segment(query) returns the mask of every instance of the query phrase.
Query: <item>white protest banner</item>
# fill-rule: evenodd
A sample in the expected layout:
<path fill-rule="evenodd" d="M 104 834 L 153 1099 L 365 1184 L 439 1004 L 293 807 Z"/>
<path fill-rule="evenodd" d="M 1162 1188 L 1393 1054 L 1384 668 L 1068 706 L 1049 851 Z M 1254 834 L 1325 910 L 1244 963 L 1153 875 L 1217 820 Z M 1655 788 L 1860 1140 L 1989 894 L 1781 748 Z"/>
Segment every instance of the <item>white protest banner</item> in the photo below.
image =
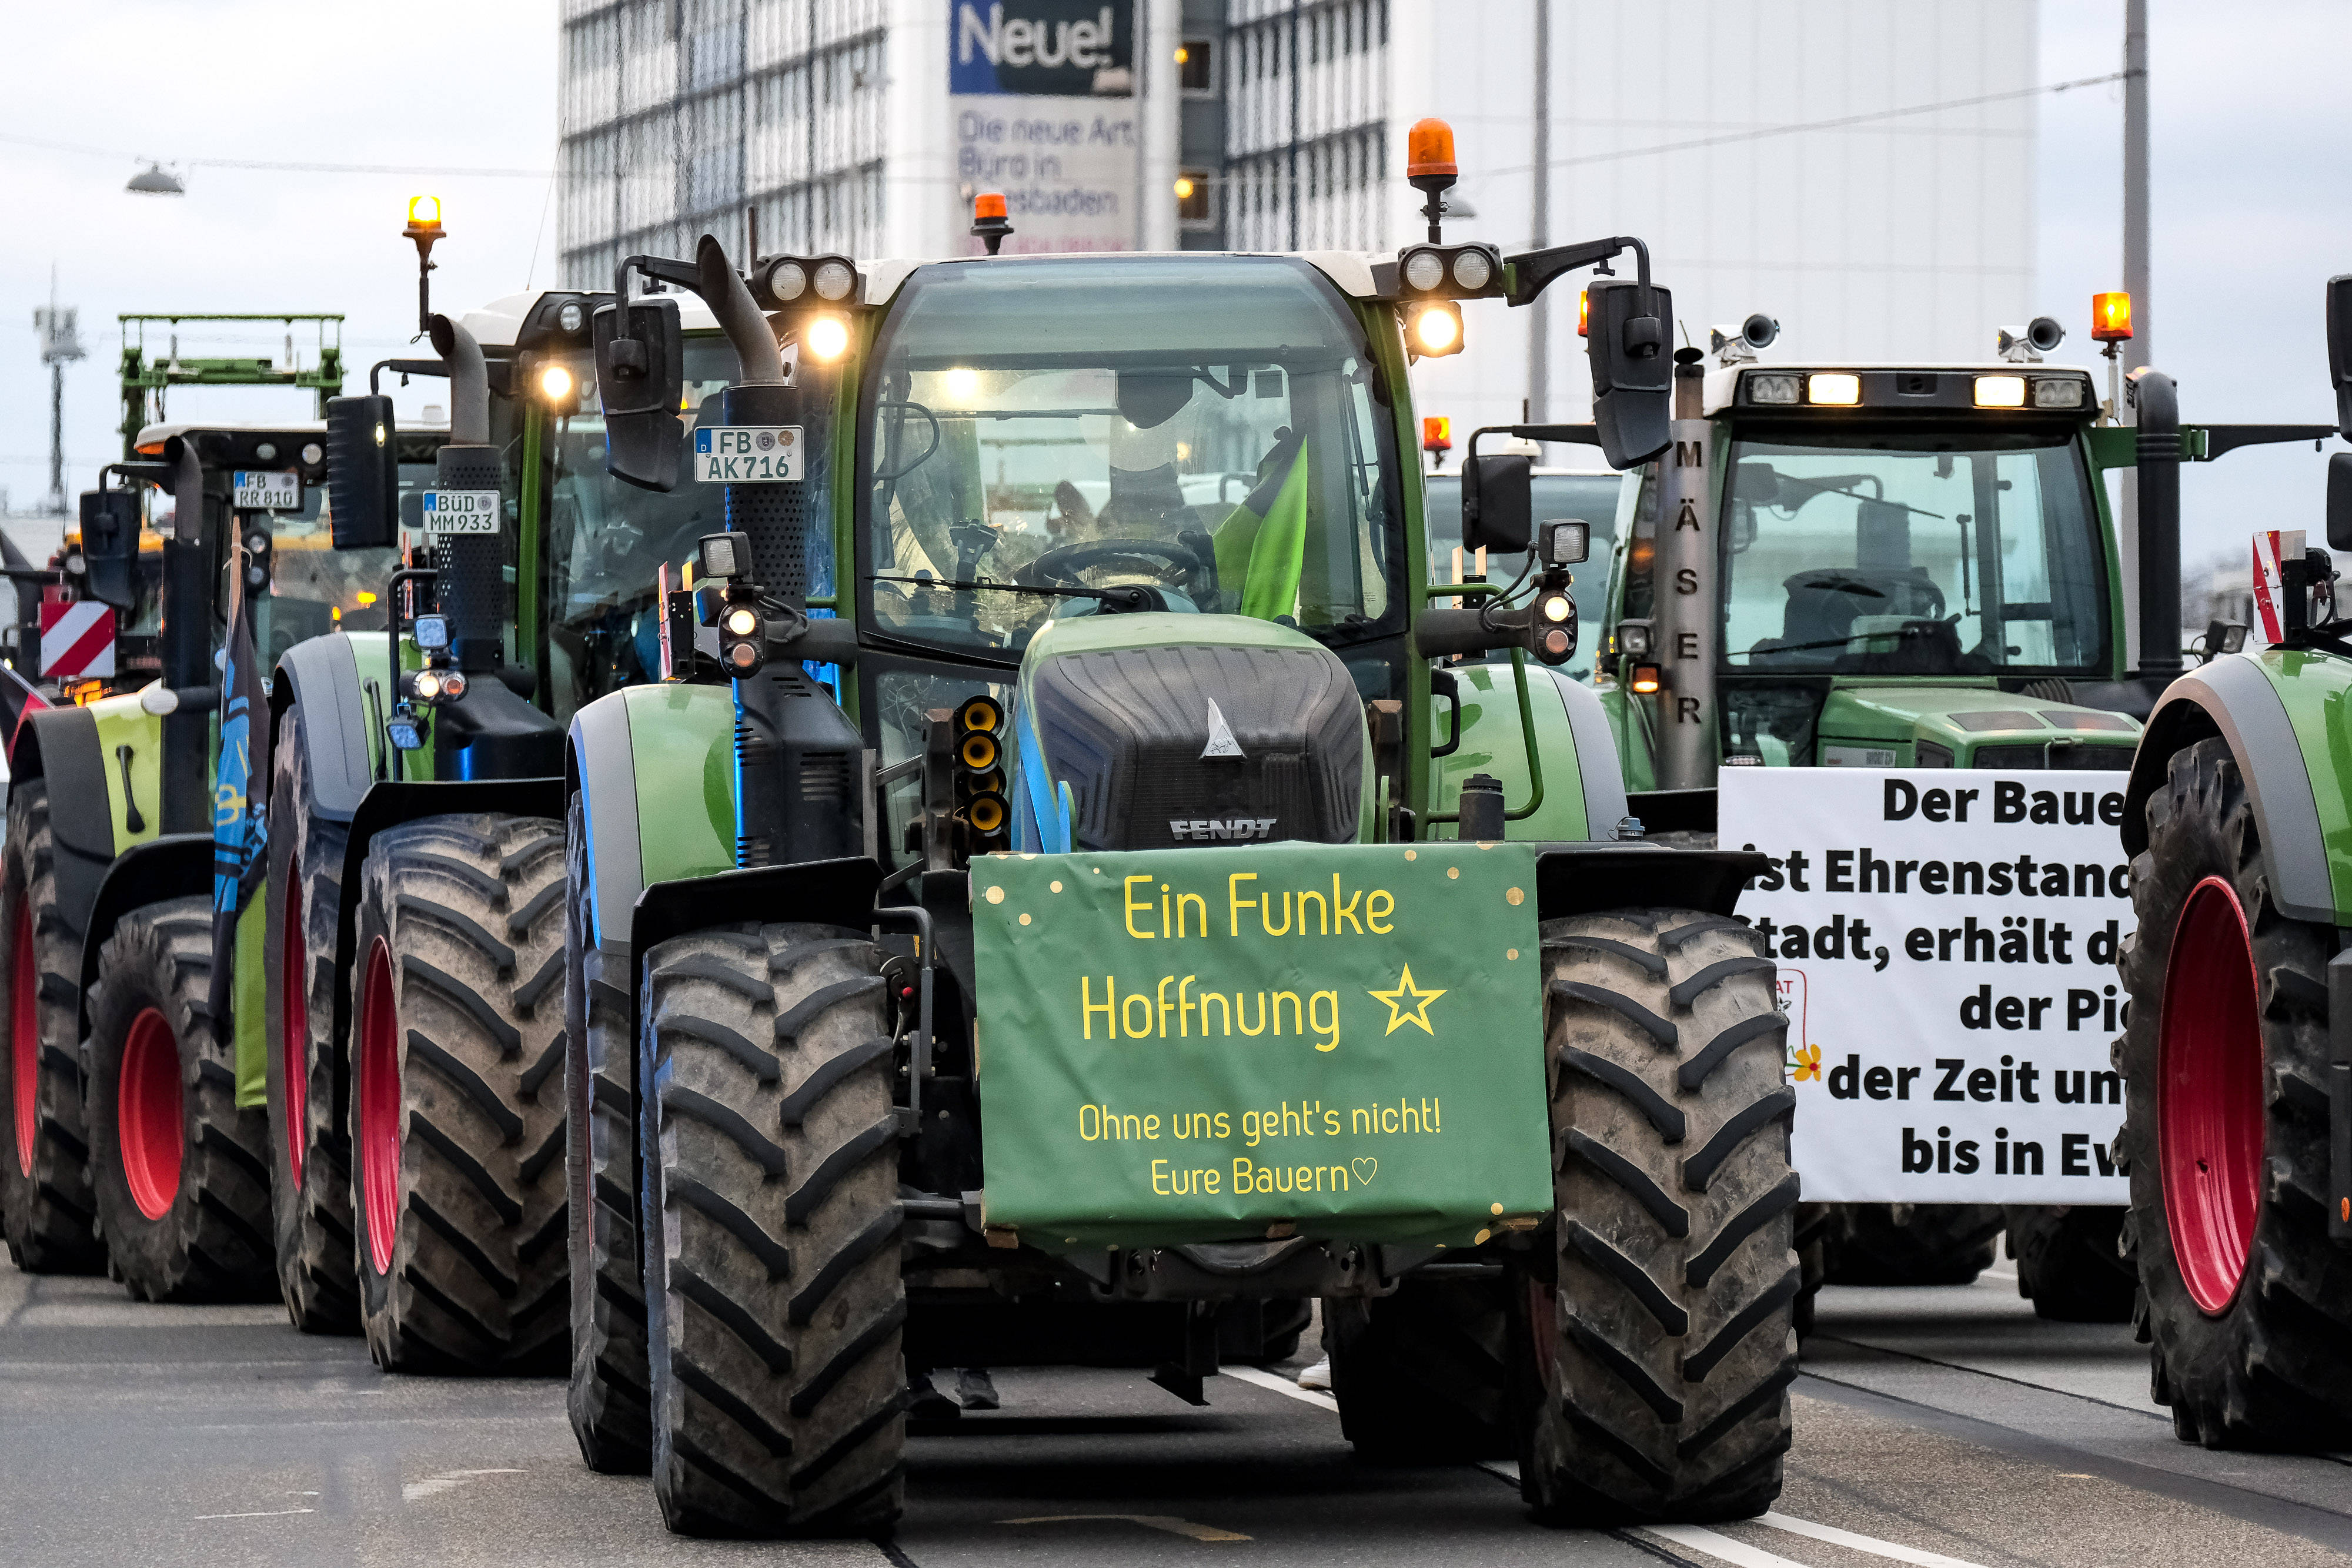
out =
<path fill-rule="evenodd" d="M 1132 11 L 1126 0 L 951 0 L 949 87 L 957 163 L 954 193 L 959 211 L 954 229 L 966 254 L 981 254 L 982 241 L 965 236 L 971 197 L 982 191 L 1004 193 L 1013 233 L 1003 244 L 1003 254 L 1130 250 L 1135 247 L 1139 141 L 1132 67 Z"/>
<path fill-rule="evenodd" d="M 2123 1204 L 2128 1197 L 2111 1147 L 2122 1117 L 2121 1085 L 2108 1058 L 2126 1003 L 2114 960 L 2134 921 L 2119 832 L 2126 776 L 2123 772 L 1726 768 L 1719 783 L 1719 844 L 1765 852 L 1773 862 L 1738 904 L 1777 962 L 1797 1109 L 1792 1150 L 1807 1201 Z"/>

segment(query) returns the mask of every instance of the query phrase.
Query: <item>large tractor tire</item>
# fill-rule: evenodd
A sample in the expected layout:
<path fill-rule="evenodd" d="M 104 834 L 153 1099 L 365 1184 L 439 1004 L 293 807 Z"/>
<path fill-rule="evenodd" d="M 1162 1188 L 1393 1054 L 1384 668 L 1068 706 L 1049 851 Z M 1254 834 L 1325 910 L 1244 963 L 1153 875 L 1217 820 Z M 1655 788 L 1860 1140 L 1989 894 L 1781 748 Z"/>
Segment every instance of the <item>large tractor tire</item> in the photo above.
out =
<path fill-rule="evenodd" d="M 1406 1463 L 1517 1457 L 1517 1442 L 1511 1405 L 1510 1287 L 1502 1279 L 1417 1281 L 1409 1275 L 1393 1295 L 1371 1300 L 1333 1299 L 1325 1304 L 1334 1392 L 1345 1435 L 1360 1457 L 1374 1462 Z"/>
<path fill-rule="evenodd" d="M 2177 1434 L 2210 1448 L 2338 1450 L 2352 1446 L 2352 1305 L 2342 1255 L 2326 1234 L 2330 1174 L 2326 967 L 2336 947 L 2334 928 L 2289 918 L 2273 904 L 2245 784 L 2224 740 L 2204 739 L 2170 758 L 2168 779 L 2146 802 L 2148 844 L 2131 867 L 2137 928 L 2119 963 L 2131 1007 L 2116 1055 L 2127 1092 L 2123 1140 L 2140 1285 L 2146 1295 L 2157 1399 L 2171 1404 Z M 2316 853 L 2315 845 L 2277 845 L 2278 853 Z"/>
<path fill-rule="evenodd" d="M 720 927 L 667 940 L 645 956 L 641 1001 L 642 1150 L 655 1490 L 669 1528 L 683 1534 L 754 1536 L 870 1535 L 887 1530 L 902 1510 L 906 1384 L 900 1344 L 908 1310 L 899 1263 L 898 1146 L 878 949 L 861 934 L 815 925 Z"/>
<path fill-rule="evenodd" d="M 1779 1494 L 1792 1428 L 1787 1389 L 1798 1368 L 1791 1311 L 1801 1276 L 1790 1242 L 1799 1181 L 1790 1166 L 1789 1130 L 1796 1096 L 1785 1079 L 1785 1017 L 1775 1005 L 1772 965 L 1739 922 L 1682 910 L 1636 909 L 1545 922 L 1543 935 L 1556 1194 L 1556 1282 L 1526 1281 L 1537 1393 L 1521 1462 L 1523 1493 L 1542 1520 L 1562 1524 L 1738 1519 L 1763 1512 Z"/>
<path fill-rule="evenodd" d="M 360 1328 L 350 1174 L 351 1150 L 343 1120 L 337 1115 L 337 1071 L 343 1045 L 334 1028 L 336 955 L 348 825 L 320 817 L 312 793 L 301 709 L 289 709 L 274 747 L 273 817 L 266 894 L 267 1117 L 271 1133 L 271 1214 L 280 1292 L 294 1327 L 308 1333 L 357 1333 Z"/>
<path fill-rule="evenodd" d="M 2120 1255 L 2119 1243 L 2126 1208 L 2121 1206 L 2011 1206 L 2007 1210 L 2008 1250 L 2018 1266 L 2018 1293 L 2032 1301 L 2037 1316 L 2058 1322 L 2121 1322 L 2131 1319 L 2137 1281 L 2132 1265 Z"/>
<path fill-rule="evenodd" d="M 567 822 L 565 1013 L 572 1368 L 567 1409 L 583 1459 L 592 1470 L 608 1474 L 644 1474 L 652 1464 L 643 1262 L 638 1242 L 634 1055 L 628 990 L 607 977 L 604 955 L 594 946 L 583 800 L 572 796 Z"/>
<path fill-rule="evenodd" d="M 362 1322 L 373 1356 L 385 1370 L 559 1375 L 569 1362 L 562 1078 L 562 831 L 551 820 L 487 815 L 432 817 L 383 831 L 372 841 L 362 875 L 353 981 L 355 1041 L 351 1120 Z"/>
<path fill-rule="evenodd" d="M 259 1108 L 237 1108 L 234 1039 L 217 1030 L 207 1002 L 214 961 L 212 908 L 201 896 L 149 904 L 124 915 L 101 948 L 98 978 L 89 996 L 88 1113 L 98 1217 L 113 1270 L 135 1298 L 156 1301 L 260 1301 L 274 1293 L 274 1252 L 268 1228 L 269 1192 L 267 1116 Z"/>
<path fill-rule="evenodd" d="M 47 780 L 29 778 L 9 792 L 4 860 L 0 858 L 0 988 L 5 988 L 11 1038 L 0 1071 L 6 1082 L 9 1122 L 5 1157 L 0 1159 L 0 1224 L 16 1266 L 32 1273 L 96 1273 L 107 1259 L 97 1232 L 79 1057 L 81 933 L 68 927 L 59 911 Z"/>
<path fill-rule="evenodd" d="M 1826 1245 L 1826 1283 L 1873 1286 L 1967 1285 L 1993 1262 L 2007 1216 L 1998 1205 L 1851 1203 L 1835 1205 Z"/>

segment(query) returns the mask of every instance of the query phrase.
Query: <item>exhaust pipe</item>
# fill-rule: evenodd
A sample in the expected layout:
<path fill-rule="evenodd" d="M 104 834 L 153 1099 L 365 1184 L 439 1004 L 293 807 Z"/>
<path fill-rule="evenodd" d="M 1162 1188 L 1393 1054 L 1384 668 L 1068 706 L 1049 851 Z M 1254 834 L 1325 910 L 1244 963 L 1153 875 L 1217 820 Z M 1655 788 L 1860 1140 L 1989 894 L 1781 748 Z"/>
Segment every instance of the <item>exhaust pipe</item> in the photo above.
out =
<path fill-rule="evenodd" d="M 2144 365 L 2132 371 L 2128 376 L 2137 410 L 2137 502 L 2140 676 L 2160 687 L 2182 674 L 2179 464 L 2181 443 L 2176 386 L 2170 376 Z"/>

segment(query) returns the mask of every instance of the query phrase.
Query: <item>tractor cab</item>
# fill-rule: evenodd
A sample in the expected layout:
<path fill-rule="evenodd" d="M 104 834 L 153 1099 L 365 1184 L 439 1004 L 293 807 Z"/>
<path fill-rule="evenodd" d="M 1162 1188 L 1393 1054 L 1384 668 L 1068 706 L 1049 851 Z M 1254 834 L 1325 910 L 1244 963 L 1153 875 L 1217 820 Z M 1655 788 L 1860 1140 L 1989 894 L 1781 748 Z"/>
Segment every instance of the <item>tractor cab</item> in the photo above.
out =
<path fill-rule="evenodd" d="M 515 537 L 519 658 L 541 673 L 542 706 L 560 722 L 606 692 L 661 679 L 662 609 L 657 580 L 664 566 L 679 581 L 697 537 L 724 528 L 717 490 L 698 486 L 666 494 L 622 482 L 607 471 L 605 425 L 587 326 L 590 312 L 608 296 L 547 291 L 502 298 L 460 318 L 489 361 L 495 436 L 507 453 L 505 490 L 531 519 Z M 683 375 L 677 419 L 681 443 L 703 419 L 703 404 L 734 379 L 735 357 L 706 306 L 691 295 L 679 297 Z"/>
<path fill-rule="evenodd" d="M 2124 596 L 2101 466 L 2100 405 L 2090 371 L 2040 363 L 1762 365 L 1749 353 L 1708 370 L 1702 384 L 1717 554 L 1715 666 L 1724 766 L 2124 768 L 2140 726 L 2102 696 L 2125 676 Z M 1645 470 L 1614 572 L 1614 645 L 1600 660 L 1633 788 L 1648 789 L 1656 721 L 1641 697 L 1675 695 L 1678 660 L 1656 627 L 1659 543 L 1675 519 L 1661 516 L 1660 466 Z"/>

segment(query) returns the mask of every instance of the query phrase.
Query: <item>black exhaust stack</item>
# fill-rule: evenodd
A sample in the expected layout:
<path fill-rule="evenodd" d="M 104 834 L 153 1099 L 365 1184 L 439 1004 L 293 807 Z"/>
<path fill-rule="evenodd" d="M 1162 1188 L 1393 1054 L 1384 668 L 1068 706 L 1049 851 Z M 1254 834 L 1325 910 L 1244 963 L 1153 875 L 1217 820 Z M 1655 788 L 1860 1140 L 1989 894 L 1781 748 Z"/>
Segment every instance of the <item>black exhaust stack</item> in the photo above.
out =
<path fill-rule="evenodd" d="M 2128 375 L 2137 410 L 2137 507 L 2140 678 L 2151 685 L 2150 696 L 2181 674 L 2180 464 L 2181 442 L 2176 387 L 2170 376 L 2144 365 Z"/>

